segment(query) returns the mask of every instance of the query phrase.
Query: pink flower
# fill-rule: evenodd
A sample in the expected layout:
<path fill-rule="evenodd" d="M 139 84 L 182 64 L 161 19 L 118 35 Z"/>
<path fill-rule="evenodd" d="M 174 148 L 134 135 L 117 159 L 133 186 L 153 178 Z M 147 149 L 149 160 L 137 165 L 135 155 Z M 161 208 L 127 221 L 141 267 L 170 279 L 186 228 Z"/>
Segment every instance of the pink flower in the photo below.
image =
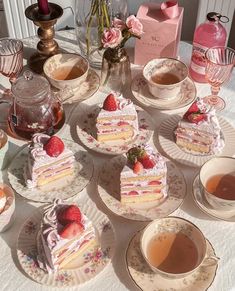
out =
<path fill-rule="evenodd" d="M 129 16 L 126 20 L 126 24 L 129 29 L 129 32 L 137 36 L 139 36 L 143 34 L 143 26 L 141 22 L 133 15 Z"/>
<path fill-rule="evenodd" d="M 122 31 L 125 27 L 126 29 L 126 25 L 122 20 L 115 17 L 113 21 L 112 20 L 112 25 L 113 27 L 118 29 Z"/>
<path fill-rule="evenodd" d="M 108 28 L 110 29 L 105 29 L 103 34 L 102 37 L 102 41 L 101 39 L 104 48 L 114 48 L 120 44 L 122 40 L 122 34 L 120 29 L 114 28 Z"/>

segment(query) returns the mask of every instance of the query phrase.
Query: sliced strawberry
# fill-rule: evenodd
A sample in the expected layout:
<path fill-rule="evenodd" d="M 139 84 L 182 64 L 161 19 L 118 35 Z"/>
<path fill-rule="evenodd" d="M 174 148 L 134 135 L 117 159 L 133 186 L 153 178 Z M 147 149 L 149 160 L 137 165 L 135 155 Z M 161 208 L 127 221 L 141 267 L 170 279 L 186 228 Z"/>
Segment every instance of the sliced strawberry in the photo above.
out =
<path fill-rule="evenodd" d="M 136 174 L 141 173 L 143 170 L 143 166 L 141 162 L 137 161 L 134 165 L 133 168 L 133 172 Z"/>
<path fill-rule="evenodd" d="M 103 105 L 103 109 L 109 111 L 116 111 L 117 109 L 117 105 L 116 100 L 113 94 L 109 94 L 104 101 Z"/>
<path fill-rule="evenodd" d="M 198 102 L 196 102 L 192 103 L 192 104 L 189 108 L 187 112 L 192 113 L 200 111 L 198 106 L 197 103 Z"/>
<path fill-rule="evenodd" d="M 183 117 L 184 119 L 188 119 L 188 116 L 192 113 L 200 113 L 200 110 L 198 106 L 196 101 L 193 103 L 192 104 L 184 115 Z"/>
<path fill-rule="evenodd" d="M 129 125 L 129 123 L 124 121 L 119 121 L 117 125 L 119 126 L 128 125 Z"/>
<path fill-rule="evenodd" d="M 60 211 L 59 212 L 57 217 L 59 222 L 63 225 L 65 225 L 70 222 L 76 221 L 77 222 L 81 222 L 81 213 L 79 208 L 75 205 L 71 205 L 69 206 L 64 208 Z"/>
<path fill-rule="evenodd" d="M 74 237 L 80 233 L 82 233 L 84 229 L 84 227 L 81 223 L 74 221 L 72 222 L 71 222 L 66 225 L 58 232 L 61 237 L 66 239 L 70 239 Z"/>
<path fill-rule="evenodd" d="M 207 118 L 206 114 L 194 113 L 190 113 L 192 114 L 189 114 L 187 118 L 189 122 L 198 124 L 198 123 L 207 119 Z"/>
<path fill-rule="evenodd" d="M 145 156 L 141 158 L 141 162 L 143 166 L 145 169 L 149 169 L 154 167 L 156 163 L 155 162 L 149 155 L 145 155 Z"/>
<path fill-rule="evenodd" d="M 159 181 L 150 181 L 148 184 L 148 185 L 153 186 L 157 185 L 155 186 L 160 185 L 161 185 L 161 181 L 157 180 Z"/>
<path fill-rule="evenodd" d="M 133 196 L 138 195 L 138 192 L 136 191 L 130 191 L 128 194 L 128 195 Z"/>
<path fill-rule="evenodd" d="M 64 150 L 64 144 L 62 140 L 58 137 L 56 136 L 52 136 L 43 147 L 47 154 L 52 157 L 56 157 L 60 155 Z"/>

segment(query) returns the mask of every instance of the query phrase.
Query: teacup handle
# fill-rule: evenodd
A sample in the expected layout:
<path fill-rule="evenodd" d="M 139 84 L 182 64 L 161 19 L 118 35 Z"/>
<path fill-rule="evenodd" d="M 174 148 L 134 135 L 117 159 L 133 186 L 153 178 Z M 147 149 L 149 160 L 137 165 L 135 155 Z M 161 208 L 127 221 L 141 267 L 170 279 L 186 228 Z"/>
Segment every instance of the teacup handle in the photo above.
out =
<path fill-rule="evenodd" d="M 218 262 L 220 259 L 219 257 L 212 255 L 211 256 L 205 257 L 204 262 L 203 260 L 202 266 L 208 267 L 213 266 L 218 264 Z"/>
<path fill-rule="evenodd" d="M 63 103 L 69 99 L 74 96 L 74 90 L 70 88 L 67 85 L 66 87 L 55 93 L 56 98 L 58 98 L 61 103 Z"/>

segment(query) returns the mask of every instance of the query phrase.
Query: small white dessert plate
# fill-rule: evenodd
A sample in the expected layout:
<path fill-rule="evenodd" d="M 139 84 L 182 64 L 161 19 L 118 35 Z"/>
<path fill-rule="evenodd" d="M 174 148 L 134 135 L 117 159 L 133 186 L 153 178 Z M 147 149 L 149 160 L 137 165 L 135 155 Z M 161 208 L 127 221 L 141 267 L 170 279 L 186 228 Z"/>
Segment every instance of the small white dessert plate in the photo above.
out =
<path fill-rule="evenodd" d="M 144 144 L 148 142 L 153 135 L 154 127 L 152 119 L 150 115 L 140 107 L 136 106 L 137 113 L 139 125 L 139 133 L 135 139 L 121 142 L 111 143 L 98 142 L 95 137 L 96 137 L 96 118 L 98 114 L 100 109 L 99 104 L 80 103 L 74 111 L 76 114 L 76 124 L 77 134 L 80 140 L 87 148 L 92 150 L 96 152 L 111 155 L 116 155 L 124 153 L 129 149 L 135 145 Z"/>
<path fill-rule="evenodd" d="M 127 269 L 132 279 L 138 287 L 142 290 L 154 291 L 158 290 L 191 291 L 205 291 L 210 287 L 214 280 L 218 266 L 218 265 L 200 267 L 200 268 L 188 276 L 184 278 L 178 279 L 168 279 L 160 275 L 153 272 L 148 265 L 145 260 L 141 253 L 140 247 L 140 243 L 141 231 L 135 234 L 131 240 L 127 248 L 126 255 L 126 261 Z M 211 243 L 207 239 L 207 254 L 214 256 L 216 255 Z"/>
<path fill-rule="evenodd" d="M 160 145 L 162 149 L 167 155 L 173 159 L 178 162 L 189 166 L 196 167 L 200 166 L 215 155 L 197 155 L 187 152 L 183 150 L 176 144 L 175 140 L 174 131 L 179 121 L 182 117 L 178 115 L 173 115 L 168 118 L 161 123 L 158 132 L 158 140 Z M 221 129 L 222 134 L 225 142 L 225 145 L 221 153 L 216 155 L 228 156 L 232 156 L 235 152 L 235 129 L 223 118 L 219 116 L 218 118 Z M 154 138 L 157 143 L 156 135 Z"/>
<path fill-rule="evenodd" d="M 138 75 L 133 79 L 132 83 L 131 88 L 133 95 L 137 101 L 139 101 L 142 105 L 147 106 L 161 110 L 173 110 L 181 108 L 186 106 L 193 102 L 196 98 L 196 88 L 194 82 L 189 78 L 186 79 L 182 84 L 180 93 L 173 99 L 168 100 L 154 97 L 149 91 L 147 82 L 142 75 Z"/>
<path fill-rule="evenodd" d="M 235 222 L 235 211 L 219 211 L 215 209 L 208 203 L 204 197 L 203 193 L 201 193 L 199 185 L 199 177 L 198 174 L 194 180 L 193 187 L 193 196 L 194 200 L 197 205 L 203 212 L 212 217 L 218 219 L 231 222 Z"/>
<path fill-rule="evenodd" d="M 40 284 L 52 287 L 69 287 L 82 284 L 98 275 L 110 262 L 115 250 L 115 242 L 114 231 L 110 222 L 107 216 L 97 209 L 91 201 L 87 201 L 87 203 L 79 206 L 81 210 L 92 222 L 96 230 L 97 246 L 87 250 L 81 257 L 75 259 L 65 267 L 67 268 L 51 274 L 46 273 L 44 270 L 40 269 L 37 260 L 38 251 L 36 239 L 40 226 L 42 213 L 38 208 L 30 218 L 25 221 L 19 233 L 17 244 L 17 256 L 20 264 L 24 272 L 32 279 Z"/>
<path fill-rule="evenodd" d="M 29 147 L 25 146 L 20 150 L 11 163 L 8 169 L 8 178 L 11 185 L 14 190 L 24 198 L 38 202 L 50 202 L 57 198 L 64 200 L 68 199 L 82 191 L 87 185 L 90 181 L 92 177 L 94 168 L 93 161 L 92 157 L 79 145 L 72 141 L 67 140 L 63 140 L 65 146 L 72 150 L 75 156 L 74 169 L 74 174 L 57 180 L 41 187 L 30 189 L 26 186 L 24 174 L 24 170 L 27 162 L 28 154 L 28 148 Z"/>
<path fill-rule="evenodd" d="M 174 163 L 169 160 L 166 160 L 167 168 L 167 185 L 169 186 L 168 191 L 168 197 L 162 201 L 155 202 L 137 203 L 133 204 L 129 206 L 121 203 L 120 198 L 120 174 L 126 162 L 126 158 L 122 155 L 113 158 L 103 165 L 102 169 L 100 172 L 98 183 L 98 191 L 101 198 L 104 203 L 111 211 L 117 215 L 128 219 L 140 221 L 148 221 L 165 217 L 169 215 L 175 211 L 182 204 L 186 194 L 186 185 L 184 177 L 180 170 L 176 167 Z"/>
<path fill-rule="evenodd" d="M 90 97 L 99 89 L 100 83 L 100 79 L 98 75 L 93 69 L 89 69 L 88 75 L 86 81 L 80 84 L 78 88 L 74 89 L 70 89 L 70 88 L 64 90 L 60 90 L 56 88 L 52 87 L 52 89 L 58 97 L 63 104 L 71 104 L 76 103 L 89 98 Z"/>

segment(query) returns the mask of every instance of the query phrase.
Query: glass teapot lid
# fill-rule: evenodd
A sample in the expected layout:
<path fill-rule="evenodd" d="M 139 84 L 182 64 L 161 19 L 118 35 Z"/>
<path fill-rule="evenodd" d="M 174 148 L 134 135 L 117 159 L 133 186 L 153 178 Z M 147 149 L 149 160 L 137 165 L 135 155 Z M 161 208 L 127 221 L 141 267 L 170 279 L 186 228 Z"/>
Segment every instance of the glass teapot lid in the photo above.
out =
<path fill-rule="evenodd" d="M 36 74 L 34 74 L 30 71 L 28 70 L 23 73 L 23 76 L 19 77 L 16 81 L 16 82 L 12 84 L 12 92 L 16 98 L 22 99 L 22 101 L 37 102 L 41 101 L 50 90 L 50 85 L 46 78 Z"/>

